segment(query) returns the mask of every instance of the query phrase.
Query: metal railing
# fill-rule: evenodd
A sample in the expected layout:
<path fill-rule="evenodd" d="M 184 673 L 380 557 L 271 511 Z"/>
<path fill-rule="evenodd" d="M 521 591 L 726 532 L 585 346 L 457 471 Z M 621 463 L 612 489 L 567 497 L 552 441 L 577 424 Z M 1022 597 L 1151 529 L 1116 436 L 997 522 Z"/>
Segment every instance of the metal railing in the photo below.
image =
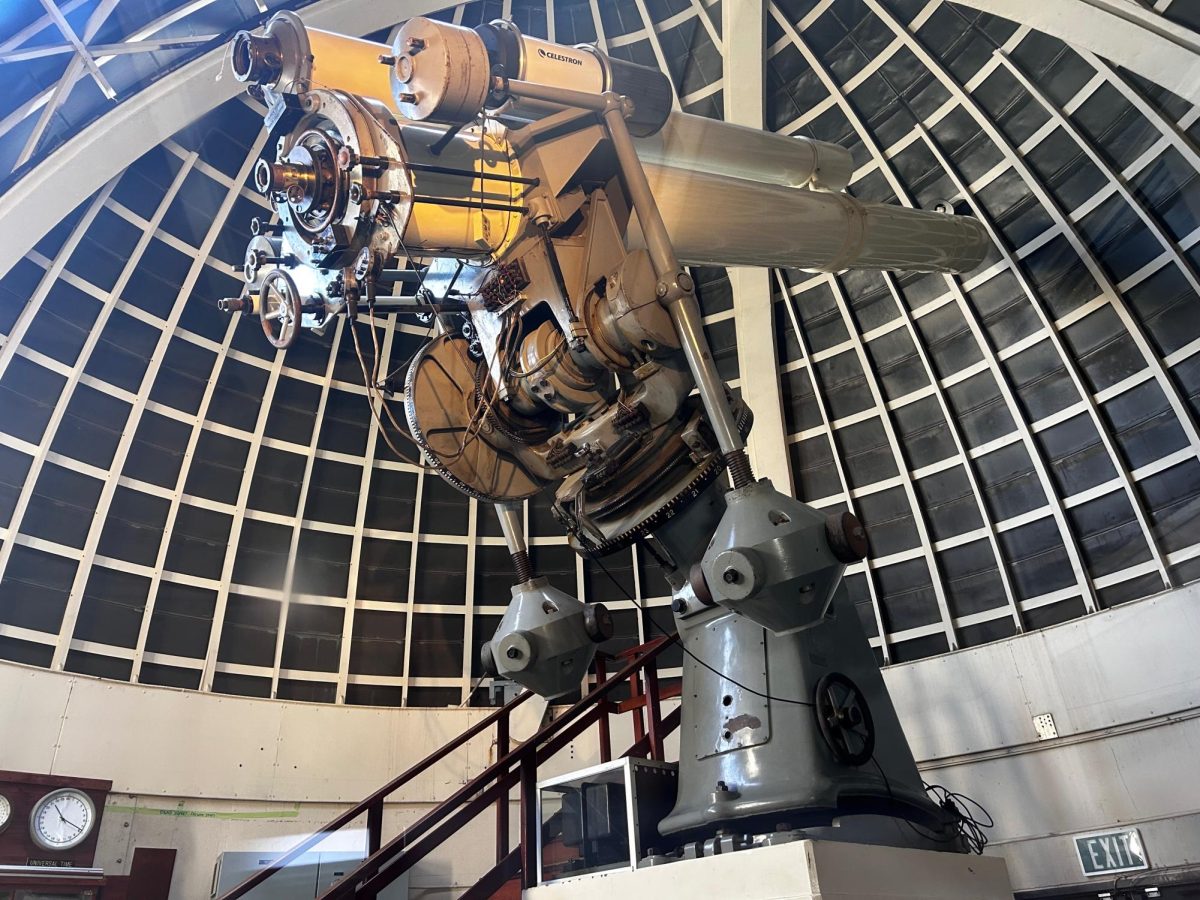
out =
<path fill-rule="evenodd" d="M 537 769 L 593 724 L 598 725 L 601 761 L 612 759 L 610 715 L 632 712 L 635 742 L 622 756 L 646 756 L 661 760 L 664 738 L 679 725 L 679 708 L 662 717 L 660 701 L 679 695 L 674 686 L 664 692 L 658 681 L 657 657 L 678 639 L 672 634 L 606 658 L 621 665 L 608 677 L 605 656 L 596 656 L 597 684 L 589 693 L 531 737 L 513 747 L 510 740 L 511 713 L 532 695 L 526 691 L 483 719 L 305 839 L 227 893 L 220 900 L 239 900 L 300 856 L 365 813 L 367 818 L 368 856 L 359 865 L 321 895 L 320 900 L 375 899 L 380 892 L 490 806 L 495 806 L 495 866 L 463 896 L 476 900 L 490 896 L 518 875 L 524 888 L 532 886 L 537 872 L 537 821 L 536 796 Z M 384 803 L 389 796 L 487 730 L 496 726 L 496 761 L 385 844 L 382 839 Z M 517 785 L 520 792 L 520 844 L 510 850 L 510 792 Z M 624 682 L 629 682 L 629 698 L 613 701 L 609 696 Z"/>

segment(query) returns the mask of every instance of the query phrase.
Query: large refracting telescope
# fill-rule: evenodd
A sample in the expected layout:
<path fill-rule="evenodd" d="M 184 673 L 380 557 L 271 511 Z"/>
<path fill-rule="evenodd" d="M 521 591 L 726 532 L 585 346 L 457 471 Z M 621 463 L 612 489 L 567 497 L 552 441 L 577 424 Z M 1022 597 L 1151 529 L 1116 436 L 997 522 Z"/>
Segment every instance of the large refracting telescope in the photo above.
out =
<path fill-rule="evenodd" d="M 259 319 L 270 343 L 287 348 L 302 328 L 324 329 L 336 316 L 383 309 L 421 315 L 437 328 L 398 384 L 367 384 L 403 394 L 404 425 L 427 465 L 469 496 L 494 504 L 515 566 L 511 605 L 484 653 L 486 669 L 553 698 L 576 688 L 612 627 L 609 613 L 552 588 L 531 566 L 518 514 L 520 502 L 542 491 L 553 492 L 553 511 L 577 552 L 595 558 L 640 540 L 663 566 L 685 655 L 678 801 L 658 829 L 668 840 L 771 833 L 780 828 L 836 829 L 841 839 L 945 848 L 954 845 L 945 812 L 929 802 L 871 652 L 841 583 L 845 566 L 867 554 L 867 536 L 850 514 L 827 517 L 754 476 L 745 449 L 753 412 L 719 379 L 686 265 L 777 266 L 830 272 L 853 268 L 961 272 L 976 267 L 989 245 L 985 230 L 972 219 L 861 201 L 844 192 L 853 166 L 841 146 L 751 130 L 672 111 L 672 88 L 662 73 L 607 56 L 591 46 L 568 47 L 531 38 L 502 20 L 472 30 L 421 17 L 405 23 L 391 47 L 309 29 L 292 13 L 278 13 L 260 34 L 241 32 L 230 49 L 233 72 L 267 104 L 275 161 L 260 160 L 254 182 L 275 209 L 274 221 L 256 224 L 242 269 L 247 289 L 223 307 Z"/>

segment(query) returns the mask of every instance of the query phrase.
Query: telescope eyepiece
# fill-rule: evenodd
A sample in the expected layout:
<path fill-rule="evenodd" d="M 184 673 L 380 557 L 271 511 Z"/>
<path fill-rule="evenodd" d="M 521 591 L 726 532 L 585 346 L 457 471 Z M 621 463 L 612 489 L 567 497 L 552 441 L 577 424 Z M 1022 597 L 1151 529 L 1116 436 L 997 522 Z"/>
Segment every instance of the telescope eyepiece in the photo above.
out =
<path fill-rule="evenodd" d="M 265 85 L 272 85 L 277 82 L 282 70 L 282 53 L 276 36 L 270 34 L 259 36 L 247 31 L 241 31 L 236 35 L 230 51 L 231 67 L 235 78 L 238 82 Z"/>
<path fill-rule="evenodd" d="M 299 165 L 285 161 L 273 163 L 261 158 L 256 164 L 254 170 L 254 182 L 256 190 L 265 195 L 277 192 L 292 192 L 297 188 L 303 195 L 312 192 L 316 182 L 316 173 L 313 166 Z"/>

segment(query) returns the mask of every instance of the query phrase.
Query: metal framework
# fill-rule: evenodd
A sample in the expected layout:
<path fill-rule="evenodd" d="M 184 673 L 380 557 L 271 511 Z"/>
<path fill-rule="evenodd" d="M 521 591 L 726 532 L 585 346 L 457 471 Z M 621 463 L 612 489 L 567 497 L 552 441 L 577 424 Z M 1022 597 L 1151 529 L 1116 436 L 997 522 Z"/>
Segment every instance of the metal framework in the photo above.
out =
<path fill-rule="evenodd" d="M 867 152 L 851 189 L 879 175 L 903 205 L 917 202 L 897 170 L 896 157 L 912 146 L 927 148 L 962 202 L 993 230 L 1000 261 L 967 279 L 946 277 L 942 294 L 911 310 L 895 277 L 882 276 L 896 313 L 883 327 L 859 328 L 842 278 L 732 270 L 733 309 L 706 316 L 709 328 L 735 328 L 739 369 L 735 384 L 750 398 L 758 416 L 752 447 L 758 472 L 800 487 L 789 462 L 789 445 L 822 434 L 831 441 L 837 493 L 806 499 L 824 508 L 843 502 L 853 511 L 875 492 L 900 488 L 916 524 L 920 546 L 852 568 L 864 577 L 884 662 L 906 658 L 896 645 L 937 633 L 954 649 L 968 627 L 1005 618 L 1022 631 L 1042 608 L 1079 596 L 1089 612 L 1103 606 L 1102 591 L 1151 576 L 1164 586 L 1180 582 L 1177 566 L 1200 555 L 1200 545 L 1170 546 L 1142 490 L 1143 481 L 1200 460 L 1200 428 L 1177 369 L 1200 354 L 1200 336 L 1165 355 L 1125 296 L 1156 273 L 1171 267 L 1200 295 L 1200 277 L 1193 259 L 1200 231 L 1178 237 L 1134 187 L 1134 180 L 1170 151 L 1200 172 L 1200 157 L 1189 135 L 1200 115 L 1192 103 L 1175 115 L 1146 97 L 1117 67 L 1082 49 L 1093 74 L 1073 98 L 1056 100 L 1022 69 L 1014 52 L 1032 32 L 1019 27 L 973 75 L 960 79 L 921 39 L 922 29 L 946 3 L 932 0 L 910 21 L 901 21 L 885 0 L 866 0 L 866 7 L 890 35 L 884 48 L 846 78 L 805 39 L 805 33 L 841 7 L 833 0 L 821 0 L 795 22 L 775 2 L 724 3 L 718 30 L 714 5 L 695 0 L 657 23 L 642 0 L 632 5 L 639 21 L 625 34 L 606 33 L 599 0 L 587 4 L 598 43 L 618 48 L 645 41 L 661 66 L 667 64 L 667 35 L 689 28 L 723 54 L 723 75 L 676 101 L 685 110 L 723 92 L 726 118 L 761 127 L 768 106 L 761 67 L 770 21 L 783 35 L 766 48 L 766 59 L 797 51 L 826 94 L 782 130 L 798 132 L 829 111 L 840 111 Z M 107 116 L 39 161 L 0 200 L 0 239 L 17 252 L 0 260 L 0 277 L 22 262 L 42 270 L 23 310 L 0 341 L 0 384 L 17 357 L 63 377 L 65 388 L 51 402 L 48 424 L 37 443 L 0 432 L 0 445 L 29 457 L 29 470 L 0 539 L 0 586 L 17 547 L 37 550 L 78 563 L 61 626 L 56 632 L 0 623 L 0 637 L 50 649 L 54 667 L 65 668 L 72 649 L 129 661 L 132 680 L 142 680 L 148 664 L 188 670 L 207 691 L 219 673 L 260 678 L 276 696 L 281 680 L 319 682 L 341 703 L 354 685 L 397 687 L 406 703 L 417 689 L 439 689 L 448 701 L 467 702 L 479 615 L 498 615 L 508 600 L 479 589 L 484 568 L 477 547 L 499 546 L 480 520 L 492 513 L 469 500 L 462 533 L 426 516 L 426 472 L 381 456 L 377 424 L 369 419 L 363 458 L 320 447 L 321 422 L 332 390 L 365 396 L 362 386 L 335 378 L 339 331 L 321 370 L 296 366 L 281 352 L 264 359 L 233 349 L 235 322 L 216 340 L 190 331 L 181 319 L 200 277 L 229 267 L 214 248 L 234 204 L 256 197 L 242 187 L 263 139 L 252 144 L 238 171 L 226 176 L 196 150 L 164 143 L 180 166 L 147 220 L 113 198 L 124 167 L 179 128 L 233 96 L 232 79 L 214 81 L 220 65 L 211 53 L 142 88 L 124 91 Z M 35 147 L 71 86 L 86 74 L 116 83 L 120 56 L 173 44 L 160 30 L 210 5 L 196 0 L 115 45 L 91 43 L 115 3 L 105 0 L 78 34 L 32 48 L 24 42 L 57 22 L 49 9 L 39 25 L 0 43 L 0 61 L 9 66 L 49 55 L 64 59 L 64 76 L 55 87 L 0 122 L 0 141 L 23 120 L 39 116 Z M 278 590 L 239 584 L 232 579 L 246 520 L 287 526 L 293 554 L 305 529 L 351 536 L 348 587 L 339 597 L 315 596 L 298 584 L 294 567 Z M 889 145 L 880 140 L 854 99 L 855 91 L 900 52 L 912 53 L 950 98 Z M 151 585 L 133 646 L 106 645 L 75 635 L 85 589 L 97 564 L 140 574 Z M 29 511 L 47 464 L 70 467 L 104 483 L 83 547 L 70 547 L 27 532 Z M 1187 443 L 1138 468 L 1128 464 L 1104 412 L 1108 405 L 1147 383 L 1160 390 Z M 1085 503 L 1111 494 L 1125 497 L 1150 559 L 1102 576 L 1092 572 L 1071 514 Z M 128 402 L 131 411 L 107 471 L 75 460 L 54 445 L 79 384 Z M 1150 264 L 1118 282 L 1106 272 L 1079 223 L 1102 202 L 1114 197 L 1134 212 L 1161 251 Z M 1117 90 L 1159 134 L 1153 146 L 1123 170 L 1089 142 L 1075 115 L 1105 85 Z M 167 501 L 168 513 L 152 567 L 100 555 L 99 542 L 119 487 Z M 1073 416 L 1092 423 L 1115 476 L 1078 494 L 1064 497 L 1037 435 Z M 1140 359 L 1141 370 L 1103 390 L 1092 391 L 1064 333 L 1102 310 L 1114 313 Z M 202 658 L 147 649 L 159 592 L 165 583 L 204 588 L 216 599 Z M 105 324 L 117 309 L 161 331 L 137 390 L 125 390 L 85 371 Z M 174 522 L 184 504 L 204 505 L 231 517 L 230 537 L 220 570 L 203 577 L 172 571 L 166 563 Z M 62 363 L 33 348 L 26 339 L 59 281 L 96 299 L 99 313 L 75 362 Z M 1040 520 L 1055 523 L 1074 583 L 1032 596 L 1019 592 L 1006 545 L 1008 534 Z M 1045 306 L 1023 268 L 1031 252 L 1061 238 L 1098 285 L 1097 295 L 1058 318 Z M 219 660 L 230 593 L 279 601 L 271 665 L 251 666 Z M 1055 131 L 1066 134 L 1104 177 L 1104 188 L 1078 208 L 1068 209 L 1025 159 Z M 1034 346 L 1047 346 L 1062 363 L 1078 399 L 1042 421 L 1029 421 L 1006 364 Z M 946 590 L 943 553 L 980 541 L 996 561 L 1004 603 L 980 613 L 956 616 Z M 184 462 L 171 488 L 123 474 L 142 417 L 150 411 L 187 426 Z M 282 669 L 289 617 L 300 603 L 340 609 L 336 671 Z M 196 449 L 206 432 L 236 438 L 250 447 L 234 503 L 220 504 L 185 493 Z M 982 471 L 990 455 L 1013 445 L 1023 447 L 1046 501 L 1041 507 L 1005 520 L 989 510 Z M 929 570 L 937 620 L 918 629 L 888 630 L 879 574 L 918 557 Z M 195 416 L 149 398 L 173 339 L 218 353 Z M 356 614 L 363 609 L 406 616 L 400 675 L 356 674 L 351 660 Z M 1013 432 L 981 446 L 971 446 L 949 399 L 956 384 L 989 372 L 1014 423 Z M 192 258 L 169 313 L 160 319 L 122 296 L 155 239 Z M 1011 346 L 996 347 L 971 296 L 1000 273 L 1010 273 L 1037 319 L 1037 331 Z M 1014 172 L 1053 225 L 1020 247 L 1006 243 L 979 195 L 1006 172 Z M 961 465 L 981 524 L 960 534 L 936 540 L 917 491 L 922 480 Z M 97 288 L 74 259 L 102 213 L 115 213 L 140 231 L 112 289 Z M 263 447 L 306 457 L 297 508 L 288 516 L 255 509 L 249 495 Z M 897 474 L 874 484 L 852 486 L 836 442 L 848 425 L 878 417 Z M 1033 135 L 1018 142 L 980 105 L 976 92 L 995 72 L 1009 73 L 1049 118 Z M 265 380 L 264 400 L 247 430 L 218 423 L 208 416 L 225 358 L 254 368 Z M 312 516 L 308 500 L 316 466 L 323 459 L 362 467 L 353 524 L 326 523 Z M 816 364 L 844 352 L 858 359 L 875 407 L 852 421 L 833 418 L 822 392 Z M 936 403 L 954 450 L 944 459 L 913 469 L 894 419 L 907 405 L 926 399 Z M 311 440 L 302 445 L 267 436 L 267 411 L 285 377 L 314 385 L 320 398 Z M 395 603 L 359 597 L 363 542 L 367 538 L 409 542 L 408 582 L 397 586 Z M 958 311 L 979 351 L 980 362 L 940 378 L 920 321 L 948 305 Z M 965 176 L 935 136 L 939 122 L 961 110 L 978 126 L 1004 161 L 983 175 Z M 380 469 L 415 473 L 414 521 L 407 532 L 368 527 L 367 501 Z M 927 386 L 889 401 L 870 360 L 873 342 L 899 330 L 911 341 Z M 462 649 L 452 676 L 423 672 L 414 650 L 416 620 L 427 613 L 460 618 Z M 322 0 L 305 8 L 305 18 L 364 33 L 438 5 L 415 3 L 399 10 L 345 0 Z M 466 590 L 462 597 L 418 596 L 417 572 L 423 553 L 436 544 L 464 547 Z M 171 207 L 201 179 L 217 183 L 223 200 L 196 247 L 165 225 Z M 831 288 L 847 338 L 835 348 L 814 350 L 801 312 L 808 290 Z M 781 378 L 800 368 L 813 379 L 820 426 L 785 435 Z M 49 258 L 32 249 L 48 228 L 98 188 L 62 244 Z M 636 599 L 654 610 L 667 602 L 644 577 L 636 550 L 610 565 L 630 571 Z M 791 323 L 800 347 L 798 360 L 775 358 L 776 315 Z M 566 555 L 565 538 L 536 534 L 527 503 L 526 532 L 534 549 Z M 383 317 L 382 359 L 391 364 L 403 326 Z M 575 588 L 581 598 L 595 591 L 597 572 L 575 557 Z M 47 191 L 70 168 L 80 193 Z M 1142 41 L 1143 23 L 1121 19 L 1121 36 Z M 566 4 L 546 3 L 551 35 Z M 654 637 L 650 624 L 638 614 L 638 641 Z M 1159 16 L 1170 7 L 1162 1 L 1140 18 Z M 69 1 L 56 9 L 68 14 L 81 4 Z"/>

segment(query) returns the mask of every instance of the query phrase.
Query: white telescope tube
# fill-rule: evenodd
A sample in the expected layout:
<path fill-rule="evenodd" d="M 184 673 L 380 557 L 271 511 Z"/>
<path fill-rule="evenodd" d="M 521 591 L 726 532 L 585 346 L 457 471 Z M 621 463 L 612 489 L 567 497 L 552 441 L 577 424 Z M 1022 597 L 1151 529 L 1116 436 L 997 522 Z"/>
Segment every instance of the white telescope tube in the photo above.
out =
<path fill-rule="evenodd" d="M 672 112 L 661 130 L 654 135 L 635 141 L 639 158 L 646 164 L 657 164 L 791 187 L 812 186 L 835 191 L 845 188 L 852 174 L 853 166 L 850 152 L 838 145 L 801 137 L 791 137 L 679 112 Z"/>
<path fill-rule="evenodd" d="M 991 240 L 978 220 L 885 204 L 863 203 L 846 194 L 784 187 L 660 165 L 646 165 L 646 174 L 680 262 L 695 265 L 785 267 L 833 272 L 851 268 L 938 272 L 966 272 L 982 262 Z M 627 244 L 631 249 L 646 246 L 635 218 L 628 229 Z"/>

